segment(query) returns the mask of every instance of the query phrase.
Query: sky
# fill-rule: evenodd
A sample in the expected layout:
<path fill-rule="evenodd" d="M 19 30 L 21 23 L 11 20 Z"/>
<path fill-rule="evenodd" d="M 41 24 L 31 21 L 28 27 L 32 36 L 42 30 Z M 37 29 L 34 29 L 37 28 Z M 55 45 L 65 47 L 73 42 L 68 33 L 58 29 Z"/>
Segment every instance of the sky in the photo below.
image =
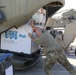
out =
<path fill-rule="evenodd" d="M 65 4 L 58 12 L 67 10 L 74 9 L 76 10 L 76 0 L 65 0 Z M 61 13 L 57 14 L 53 15 L 55 16 L 61 16 L 63 14 Z"/>

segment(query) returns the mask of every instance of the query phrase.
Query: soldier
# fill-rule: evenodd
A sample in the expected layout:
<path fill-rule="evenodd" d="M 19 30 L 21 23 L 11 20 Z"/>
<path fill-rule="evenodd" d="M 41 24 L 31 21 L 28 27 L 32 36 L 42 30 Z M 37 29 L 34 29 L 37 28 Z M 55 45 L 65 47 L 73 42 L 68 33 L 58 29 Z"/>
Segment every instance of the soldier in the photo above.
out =
<path fill-rule="evenodd" d="M 69 62 L 66 57 L 62 50 L 62 48 L 58 43 L 52 36 L 51 34 L 50 36 L 50 32 L 49 34 L 47 31 L 43 33 L 40 35 L 40 37 L 34 39 L 30 33 L 29 32 L 29 36 L 35 43 L 40 44 L 41 44 L 46 51 L 46 57 L 44 61 L 44 69 L 46 73 L 46 75 L 52 75 L 51 70 L 54 65 L 57 61 L 66 68 L 69 72 L 70 73 L 72 74 L 70 75 L 76 75 L 76 71 L 75 70 Z"/>
<path fill-rule="evenodd" d="M 65 47 L 63 41 L 63 32 L 61 31 L 59 31 L 56 36 L 55 38 L 58 43 L 60 44 L 63 49 L 65 49 Z"/>
<path fill-rule="evenodd" d="M 75 49 L 75 57 L 76 55 L 76 47 Z"/>

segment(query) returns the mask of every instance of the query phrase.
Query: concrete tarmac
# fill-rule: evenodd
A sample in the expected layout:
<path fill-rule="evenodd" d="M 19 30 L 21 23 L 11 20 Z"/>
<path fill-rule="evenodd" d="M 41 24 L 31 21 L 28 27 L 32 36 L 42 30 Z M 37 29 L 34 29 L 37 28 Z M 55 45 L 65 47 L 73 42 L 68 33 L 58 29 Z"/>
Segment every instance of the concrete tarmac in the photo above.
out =
<path fill-rule="evenodd" d="M 19 71 L 15 71 L 15 75 L 46 75 L 43 68 L 44 61 L 44 57 L 42 56 L 37 64 L 33 66 L 32 67 L 25 70 Z M 61 65 L 57 62 L 52 69 L 52 71 L 53 75 L 70 75 L 72 74 L 68 74 L 70 73 Z M 74 55 L 67 55 L 67 58 L 74 68 L 76 69 L 76 56 Z"/>

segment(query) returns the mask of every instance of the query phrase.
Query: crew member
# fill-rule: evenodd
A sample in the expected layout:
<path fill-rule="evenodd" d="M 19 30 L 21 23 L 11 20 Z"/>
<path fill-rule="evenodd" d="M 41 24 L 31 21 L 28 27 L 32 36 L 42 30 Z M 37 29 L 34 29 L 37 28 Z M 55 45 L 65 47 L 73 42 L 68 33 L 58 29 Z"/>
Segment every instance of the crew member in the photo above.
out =
<path fill-rule="evenodd" d="M 46 32 L 42 33 L 39 38 L 35 38 L 35 40 L 29 32 L 29 36 L 35 43 L 40 44 L 41 44 L 46 51 L 46 57 L 44 61 L 44 69 L 46 73 L 46 75 L 52 75 L 51 70 L 54 65 L 57 61 L 65 67 L 69 72 L 70 73 L 72 74 L 70 75 L 76 75 L 76 71 L 75 70 L 69 62 L 66 57 L 62 50 L 62 48 L 58 43 L 52 36 L 51 34 L 50 36 L 50 32 L 49 34 L 46 30 Z"/>

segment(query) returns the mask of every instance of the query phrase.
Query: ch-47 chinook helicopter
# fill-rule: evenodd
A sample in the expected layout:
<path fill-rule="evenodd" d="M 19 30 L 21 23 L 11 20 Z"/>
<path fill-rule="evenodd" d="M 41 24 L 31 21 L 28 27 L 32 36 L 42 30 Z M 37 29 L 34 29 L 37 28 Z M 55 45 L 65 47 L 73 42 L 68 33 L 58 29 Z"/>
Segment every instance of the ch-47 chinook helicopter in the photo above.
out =
<path fill-rule="evenodd" d="M 62 30 L 64 31 L 64 37 L 63 37 L 63 42 L 65 46 L 65 49 L 67 49 L 72 42 L 73 42 L 76 36 L 76 11 L 74 9 L 71 9 L 67 11 L 62 14 L 62 17 L 58 19 L 55 19 L 55 18 L 48 18 L 48 20 L 46 24 L 46 27 L 49 26 L 53 27 L 54 29 L 58 30 L 58 28 L 62 28 Z M 60 30 L 61 30 L 61 29 Z"/>
<path fill-rule="evenodd" d="M 1 45 L 0 48 L 0 53 L 4 52 L 8 53 L 6 52 L 10 52 L 13 53 L 15 58 L 13 59 L 15 59 L 14 63 L 15 67 L 15 69 L 24 69 L 29 67 L 33 65 L 37 62 L 39 57 L 40 57 L 40 51 L 37 45 L 34 44 L 28 36 L 28 32 L 31 32 L 32 34 L 32 29 L 27 23 L 27 22 L 38 9 L 43 8 L 46 10 L 46 18 L 47 20 L 50 15 L 50 18 L 53 14 L 54 16 L 54 13 L 64 6 L 65 2 L 65 0 L 0 0 L 0 33 L 1 37 L 0 35 L 1 40 L 0 45 Z"/>

